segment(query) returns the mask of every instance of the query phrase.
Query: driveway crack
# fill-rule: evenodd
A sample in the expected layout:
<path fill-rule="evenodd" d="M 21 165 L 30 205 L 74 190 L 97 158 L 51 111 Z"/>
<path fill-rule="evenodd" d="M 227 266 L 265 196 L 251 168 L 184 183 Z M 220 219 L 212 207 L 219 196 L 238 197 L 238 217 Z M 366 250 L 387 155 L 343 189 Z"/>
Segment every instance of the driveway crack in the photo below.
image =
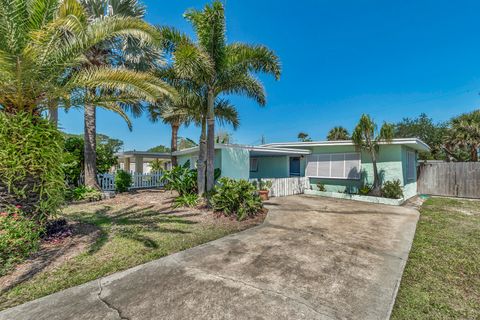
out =
<path fill-rule="evenodd" d="M 308 303 L 298 298 L 290 296 L 278 291 L 263 287 L 260 287 L 250 283 L 237 279 L 217 274 L 211 273 L 196 267 L 192 267 L 186 266 L 178 261 L 175 257 L 173 260 L 178 264 L 182 266 L 183 268 L 192 270 L 200 273 L 207 274 L 213 277 L 241 284 L 241 285 L 249 287 L 262 292 L 268 292 L 282 297 L 286 299 L 291 300 L 295 302 L 304 306 L 318 315 L 323 317 L 327 317 L 329 319 L 335 319 L 331 315 L 317 310 L 312 306 Z"/>
<path fill-rule="evenodd" d="M 99 291 L 97 294 L 98 299 L 106 306 L 110 309 L 116 312 L 120 320 L 131 320 L 127 317 L 123 316 L 121 310 L 117 308 L 110 303 L 106 300 L 101 297 L 101 296 L 103 289 L 101 282 L 101 279 L 98 279 L 98 283 Z"/>

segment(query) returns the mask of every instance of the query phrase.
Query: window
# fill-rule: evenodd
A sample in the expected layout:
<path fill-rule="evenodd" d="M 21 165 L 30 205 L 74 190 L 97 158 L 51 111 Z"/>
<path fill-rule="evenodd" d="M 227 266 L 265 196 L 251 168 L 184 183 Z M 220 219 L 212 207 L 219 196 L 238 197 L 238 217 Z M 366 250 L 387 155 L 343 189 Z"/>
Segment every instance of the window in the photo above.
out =
<path fill-rule="evenodd" d="M 415 152 L 409 151 L 407 153 L 407 180 L 415 180 L 416 170 L 416 156 Z"/>
<path fill-rule="evenodd" d="M 305 172 L 305 176 L 310 177 L 324 178 L 341 179 L 360 179 L 360 170 L 361 162 L 360 153 L 334 153 L 332 154 L 313 154 L 306 157 L 307 163 Z"/>
<path fill-rule="evenodd" d="M 258 172 L 258 159 L 256 158 L 250 158 L 250 172 Z"/>

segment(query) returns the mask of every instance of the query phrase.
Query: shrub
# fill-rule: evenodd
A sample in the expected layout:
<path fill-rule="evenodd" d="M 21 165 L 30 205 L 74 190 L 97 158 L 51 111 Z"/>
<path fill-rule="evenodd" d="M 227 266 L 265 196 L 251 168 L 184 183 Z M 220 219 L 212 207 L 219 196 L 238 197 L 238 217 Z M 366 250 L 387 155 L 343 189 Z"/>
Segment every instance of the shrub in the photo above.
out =
<path fill-rule="evenodd" d="M 183 207 L 194 207 L 198 204 L 199 200 L 198 194 L 194 193 L 192 194 L 185 194 L 175 198 L 173 206 L 174 208 Z"/>
<path fill-rule="evenodd" d="M 0 213 L 0 276 L 4 275 L 11 267 L 12 265 L 21 261 L 31 253 L 37 250 L 40 242 L 40 235 L 43 230 L 34 220 L 29 218 L 18 208 L 12 207 Z"/>
<path fill-rule="evenodd" d="M 6 211 L 6 208 L 21 204 L 24 213 L 29 217 L 33 217 L 38 221 L 56 213 L 59 207 L 63 202 L 66 188 L 62 166 L 63 160 L 63 138 L 60 132 L 45 119 L 25 113 L 12 114 L 0 113 L 0 211 Z"/>
<path fill-rule="evenodd" d="M 120 193 L 128 191 L 131 186 L 132 182 L 132 178 L 131 174 L 125 171 L 121 170 L 118 170 L 115 176 L 115 190 Z"/>
<path fill-rule="evenodd" d="M 235 215 L 239 221 L 251 216 L 253 216 L 259 213 L 263 206 L 260 198 L 256 192 L 256 187 L 251 183 L 245 180 L 239 180 L 237 181 L 230 178 L 224 177 L 219 180 L 217 185 L 216 185 L 210 198 L 210 203 L 215 211 L 219 211 L 228 216 Z"/>
<path fill-rule="evenodd" d="M 102 196 L 102 193 L 98 190 L 94 188 L 87 186 L 82 185 L 75 188 L 71 189 L 67 192 L 67 199 L 70 200 L 80 201 L 81 200 L 91 200 L 89 201 L 101 200 Z"/>
<path fill-rule="evenodd" d="M 369 194 L 371 190 L 371 186 L 367 185 L 363 185 L 363 186 L 359 188 L 358 193 L 358 194 L 363 195 L 367 195 Z"/>
<path fill-rule="evenodd" d="M 321 183 L 317 183 L 316 186 L 317 186 L 317 190 L 320 191 L 325 192 L 326 190 L 325 185 Z"/>
<path fill-rule="evenodd" d="M 395 199 L 399 199 L 403 198 L 403 191 L 401 185 L 401 183 L 399 179 L 392 181 L 388 181 L 384 183 L 381 190 L 382 194 L 383 197 Z"/>
<path fill-rule="evenodd" d="M 190 163 L 188 160 L 184 165 L 180 166 L 176 166 L 170 170 L 166 170 L 163 175 L 162 178 L 165 183 L 165 188 L 169 190 L 174 190 L 178 192 L 180 196 L 188 194 L 192 194 L 197 192 L 197 175 L 195 170 L 190 170 Z"/>

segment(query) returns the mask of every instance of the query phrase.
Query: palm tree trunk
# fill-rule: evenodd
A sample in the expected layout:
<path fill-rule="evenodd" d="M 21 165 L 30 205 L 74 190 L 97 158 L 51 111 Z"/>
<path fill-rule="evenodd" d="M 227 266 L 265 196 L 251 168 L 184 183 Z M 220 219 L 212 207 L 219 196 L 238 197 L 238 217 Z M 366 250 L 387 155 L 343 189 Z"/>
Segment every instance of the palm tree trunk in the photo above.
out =
<path fill-rule="evenodd" d="M 92 188 L 100 189 L 96 177 L 96 110 L 95 106 L 91 105 L 85 105 L 84 122 L 84 180 L 85 186 L 94 187 Z"/>
<path fill-rule="evenodd" d="M 206 162 L 206 142 L 206 118 L 204 114 L 202 117 L 201 130 L 201 134 L 199 144 L 199 156 L 197 164 L 197 183 L 198 195 L 202 197 L 205 192 L 205 188 L 206 182 L 205 184 Z"/>
<path fill-rule="evenodd" d="M 208 108 L 207 115 L 207 123 L 208 127 L 207 132 L 207 169 L 206 180 L 207 184 L 206 188 L 207 192 L 211 190 L 214 186 L 215 181 L 214 180 L 214 169 L 215 147 L 215 131 L 214 124 L 215 126 L 214 103 L 214 99 L 215 99 L 213 90 L 209 89 L 207 97 Z"/>
<path fill-rule="evenodd" d="M 56 107 L 49 107 L 49 111 L 48 113 L 49 117 L 49 121 L 56 127 L 58 126 L 58 108 Z"/>
<path fill-rule="evenodd" d="M 478 162 L 478 146 L 476 145 L 472 145 L 471 150 L 471 161 L 474 162 Z"/>
<path fill-rule="evenodd" d="M 178 150 L 177 149 L 178 135 L 179 125 L 175 123 L 173 124 L 171 124 L 172 133 L 171 138 L 171 152 L 173 153 Z M 177 160 L 177 156 L 172 155 L 171 158 L 173 168 L 174 167 L 178 165 Z"/>
<path fill-rule="evenodd" d="M 380 182 L 377 165 L 375 150 L 371 150 L 372 163 L 373 167 L 374 175 L 374 180 L 372 189 L 370 192 L 371 195 L 375 196 L 379 196 L 381 195 Z"/>

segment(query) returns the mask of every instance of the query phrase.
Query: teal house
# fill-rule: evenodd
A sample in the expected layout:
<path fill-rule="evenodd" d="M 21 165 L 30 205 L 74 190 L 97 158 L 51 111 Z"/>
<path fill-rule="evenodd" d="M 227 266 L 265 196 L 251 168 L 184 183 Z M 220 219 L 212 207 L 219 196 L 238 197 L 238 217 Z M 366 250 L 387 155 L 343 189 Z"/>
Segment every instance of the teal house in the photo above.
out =
<path fill-rule="evenodd" d="M 359 150 L 352 141 L 322 141 L 274 143 L 256 146 L 217 144 L 215 152 L 215 167 L 221 169 L 221 175 L 237 179 L 263 179 L 297 177 L 307 177 L 312 190 L 316 189 L 318 184 L 322 184 L 327 191 L 356 194 L 363 185 L 371 185 L 373 181 L 373 170 L 372 161 L 369 153 Z M 418 152 L 427 152 L 430 148 L 422 141 L 415 138 L 395 139 L 388 143 L 381 143 L 379 147 L 377 165 L 381 181 L 400 180 L 404 193 L 404 198 L 409 198 L 417 194 L 417 166 Z M 174 154 L 178 157 L 179 164 L 184 164 L 188 159 L 193 169 L 198 159 L 198 147 L 178 151 Z"/>

